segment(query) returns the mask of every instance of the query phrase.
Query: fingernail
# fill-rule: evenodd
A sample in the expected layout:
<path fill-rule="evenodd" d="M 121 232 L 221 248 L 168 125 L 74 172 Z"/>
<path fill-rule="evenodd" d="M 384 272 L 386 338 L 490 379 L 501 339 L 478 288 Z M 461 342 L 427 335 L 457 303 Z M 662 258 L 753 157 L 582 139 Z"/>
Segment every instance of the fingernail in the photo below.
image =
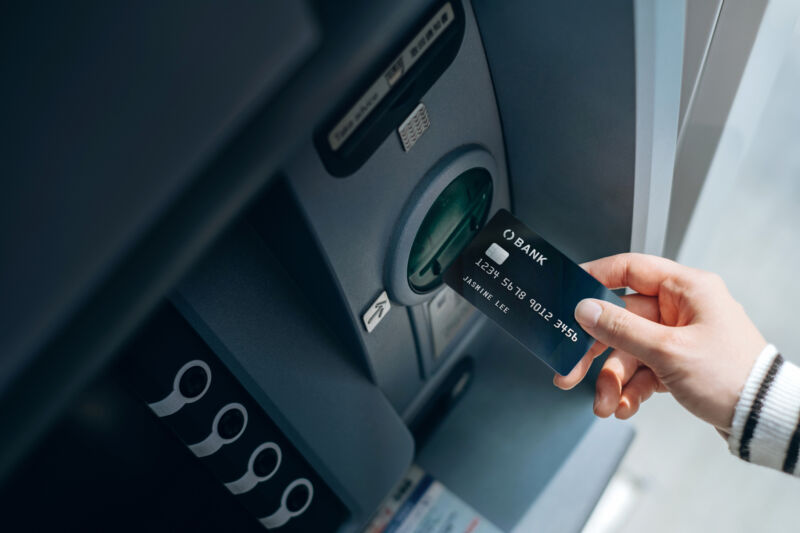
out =
<path fill-rule="evenodd" d="M 574 314 L 576 320 L 583 326 L 591 328 L 596 325 L 602 312 L 602 307 L 591 299 L 585 299 L 580 301 L 576 307 Z"/>
<path fill-rule="evenodd" d="M 618 419 L 619 417 L 620 409 L 622 409 L 629 410 L 631 407 L 630 400 L 623 396 L 620 400 L 618 405 L 615 411 L 615 415 Z M 630 416 L 629 415 L 628 413 L 624 413 L 622 414 Z"/>

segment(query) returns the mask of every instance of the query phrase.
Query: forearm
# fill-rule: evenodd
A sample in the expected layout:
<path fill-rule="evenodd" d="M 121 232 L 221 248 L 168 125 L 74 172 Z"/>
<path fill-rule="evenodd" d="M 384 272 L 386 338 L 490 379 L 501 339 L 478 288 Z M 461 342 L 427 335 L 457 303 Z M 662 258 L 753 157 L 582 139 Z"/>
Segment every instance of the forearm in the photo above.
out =
<path fill-rule="evenodd" d="M 800 368 L 784 360 L 773 345 L 769 345 L 760 354 L 752 369 L 736 406 L 728 442 L 731 452 L 747 461 L 777 469 L 795 475 L 800 475 L 798 456 L 800 449 Z"/>

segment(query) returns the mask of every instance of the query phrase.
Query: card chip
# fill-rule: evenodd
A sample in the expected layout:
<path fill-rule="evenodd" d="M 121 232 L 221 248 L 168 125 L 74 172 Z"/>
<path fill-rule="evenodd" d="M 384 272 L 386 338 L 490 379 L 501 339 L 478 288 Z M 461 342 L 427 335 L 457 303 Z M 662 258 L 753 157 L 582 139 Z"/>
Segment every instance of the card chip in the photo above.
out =
<path fill-rule="evenodd" d="M 497 264 L 502 265 L 509 256 L 509 252 L 496 243 L 492 243 L 488 249 L 486 250 L 485 255 Z"/>

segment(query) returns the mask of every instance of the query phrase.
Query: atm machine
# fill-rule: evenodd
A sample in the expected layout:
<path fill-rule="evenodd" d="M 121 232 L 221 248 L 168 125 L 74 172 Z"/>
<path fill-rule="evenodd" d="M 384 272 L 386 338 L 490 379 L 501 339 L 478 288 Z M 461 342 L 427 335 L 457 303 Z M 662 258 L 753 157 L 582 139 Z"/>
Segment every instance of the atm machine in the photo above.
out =
<path fill-rule="evenodd" d="M 577 262 L 630 250 L 660 253 L 665 239 L 681 106 L 685 78 L 684 48 L 687 8 L 683 2 L 425 0 L 350 2 L 252 2 L 12 4 L 0 21 L 5 141 L 3 147 L 2 301 L 0 376 L 0 506 L 6 531 L 361 531 L 413 464 L 424 470 L 502 531 L 579 532 L 634 436 L 629 424 L 592 416 L 592 379 L 567 393 L 552 386 L 552 371 L 440 282 L 442 271 L 497 209 L 507 208 Z"/>

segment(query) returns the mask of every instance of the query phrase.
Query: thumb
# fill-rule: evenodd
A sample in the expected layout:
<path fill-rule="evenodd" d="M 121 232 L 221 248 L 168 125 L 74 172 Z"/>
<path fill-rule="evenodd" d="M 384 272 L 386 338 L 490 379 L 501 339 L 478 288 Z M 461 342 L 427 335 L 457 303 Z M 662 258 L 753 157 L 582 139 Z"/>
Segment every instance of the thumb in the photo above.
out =
<path fill-rule="evenodd" d="M 584 330 L 601 343 L 620 349 L 631 354 L 655 370 L 660 365 L 670 328 L 640 316 L 614 304 L 600 300 L 592 299 L 584 299 L 579 302 L 575 310 L 575 318 Z"/>

